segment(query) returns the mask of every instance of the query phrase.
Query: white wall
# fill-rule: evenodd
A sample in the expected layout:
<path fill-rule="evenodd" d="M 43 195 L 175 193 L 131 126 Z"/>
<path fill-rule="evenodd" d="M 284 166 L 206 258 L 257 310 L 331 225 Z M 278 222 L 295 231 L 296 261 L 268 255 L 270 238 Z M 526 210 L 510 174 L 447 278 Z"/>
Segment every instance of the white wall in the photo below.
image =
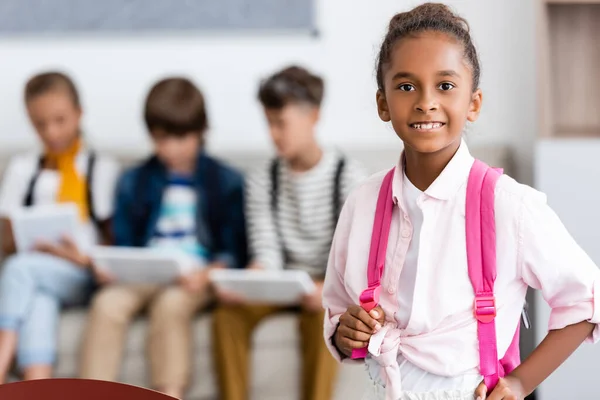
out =
<path fill-rule="evenodd" d="M 596 264 L 600 266 L 600 251 L 597 228 L 600 223 L 600 192 L 594 183 L 600 174 L 600 166 L 597 161 L 600 150 L 600 139 L 554 139 L 542 141 L 536 145 L 535 179 L 540 189 L 548 195 L 548 203 L 560 217 L 565 226 L 577 242 Z M 586 399 L 598 398 L 597 368 L 600 357 L 600 346 L 596 345 L 584 344 L 553 374 L 536 390 L 540 400 Z M 536 330 L 536 343 L 542 342 L 546 334 L 551 310 L 543 299 L 541 293 L 536 292 L 536 314 L 533 319 Z"/>
<path fill-rule="evenodd" d="M 127 148 L 137 151 L 148 146 L 141 118 L 142 102 L 149 87 L 156 79 L 169 74 L 187 74 L 197 81 L 207 95 L 212 128 L 210 144 L 215 151 L 230 149 L 263 149 L 269 146 L 261 113 L 254 96 L 259 78 L 291 62 L 301 63 L 323 74 L 327 82 L 327 97 L 320 128 L 323 141 L 347 147 L 394 145 L 398 143 L 391 129 L 379 121 L 374 106 L 374 58 L 389 19 L 393 14 L 420 2 L 389 0 L 366 1 L 350 0 L 317 0 L 320 37 L 286 34 L 278 35 L 260 34 L 237 36 L 229 34 L 218 37 L 206 34 L 123 37 L 69 37 L 0 39 L 0 152 L 34 144 L 34 138 L 25 116 L 21 100 L 23 84 L 31 74 L 47 68 L 63 68 L 74 76 L 82 93 L 86 111 L 85 126 L 91 142 L 100 149 Z M 532 0 L 447 0 L 470 21 L 482 60 L 485 103 L 482 117 L 471 131 L 471 141 L 479 143 L 508 143 L 518 150 L 518 175 L 526 181 L 530 181 L 532 141 L 535 129 L 534 83 L 534 8 Z"/>

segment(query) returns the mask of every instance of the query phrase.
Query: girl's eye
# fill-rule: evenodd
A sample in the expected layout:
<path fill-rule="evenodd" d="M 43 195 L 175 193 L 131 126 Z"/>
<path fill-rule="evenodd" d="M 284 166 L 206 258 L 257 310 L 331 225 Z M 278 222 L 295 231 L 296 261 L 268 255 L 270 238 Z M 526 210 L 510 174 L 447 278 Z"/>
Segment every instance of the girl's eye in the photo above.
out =
<path fill-rule="evenodd" d="M 402 91 L 407 91 L 405 92 L 413 91 L 415 90 L 414 86 L 410 84 L 402 84 L 398 86 L 398 89 Z"/>
<path fill-rule="evenodd" d="M 443 91 L 447 91 L 451 90 L 455 87 L 452 83 L 446 82 L 444 82 L 438 86 L 439 89 Z"/>

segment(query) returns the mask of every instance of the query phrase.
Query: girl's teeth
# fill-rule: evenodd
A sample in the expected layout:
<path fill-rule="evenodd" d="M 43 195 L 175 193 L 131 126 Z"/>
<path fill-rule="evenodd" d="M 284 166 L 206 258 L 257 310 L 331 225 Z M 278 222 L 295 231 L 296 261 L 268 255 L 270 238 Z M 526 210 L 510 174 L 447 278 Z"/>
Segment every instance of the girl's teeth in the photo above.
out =
<path fill-rule="evenodd" d="M 417 129 L 427 130 L 436 129 L 440 128 L 442 125 L 441 123 L 428 123 L 426 124 L 414 124 L 414 127 Z"/>

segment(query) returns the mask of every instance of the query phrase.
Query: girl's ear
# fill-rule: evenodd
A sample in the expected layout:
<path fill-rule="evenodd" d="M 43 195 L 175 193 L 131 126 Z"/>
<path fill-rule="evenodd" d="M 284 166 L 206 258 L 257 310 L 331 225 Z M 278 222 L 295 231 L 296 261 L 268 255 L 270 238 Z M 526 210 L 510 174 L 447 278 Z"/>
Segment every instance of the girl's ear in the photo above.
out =
<path fill-rule="evenodd" d="M 482 104 L 482 93 L 481 89 L 477 89 L 472 95 L 470 106 L 467 116 L 467 120 L 471 122 L 475 122 L 478 118 L 481 110 Z"/>
<path fill-rule="evenodd" d="M 379 116 L 381 120 L 385 122 L 389 122 L 391 119 L 389 109 L 385 95 L 381 90 L 378 90 L 376 94 L 376 100 L 378 111 Z"/>

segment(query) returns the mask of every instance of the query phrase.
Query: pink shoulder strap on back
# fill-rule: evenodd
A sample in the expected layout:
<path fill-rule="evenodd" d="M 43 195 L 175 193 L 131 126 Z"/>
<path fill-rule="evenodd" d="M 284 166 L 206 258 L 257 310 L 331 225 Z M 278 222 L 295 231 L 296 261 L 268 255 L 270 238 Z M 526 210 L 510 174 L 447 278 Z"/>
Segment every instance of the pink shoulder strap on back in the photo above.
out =
<path fill-rule="evenodd" d="M 496 276 L 496 240 L 494 200 L 495 186 L 502 172 L 491 168 L 479 160 L 475 160 L 470 173 L 467 186 L 466 205 L 466 235 L 468 270 L 475 294 L 474 311 L 478 326 L 478 335 L 480 359 L 480 370 L 488 390 L 493 389 L 498 382 L 499 378 L 510 372 L 518 365 L 520 358 L 518 343 L 519 335 L 518 327 L 512 342 L 503 360 L 499 362 L 498 355 L 495 324 L 496 306 L 494 287 Z"/>
<path fill-rule="evenodd" d="M 379 302 L 379 297 L 381 281 L 385 264 L 385 259 L 393 209 L 392 190 L 392 184 L 395 168 L 392 168 L 385 176 L 381 185 L 377 202 L 375 214 L 367 269 L 368 287 L 364 290 L 360 296 L 360 305 L 367 311 L 372 310 Z M 351 356 L 352 359 L 358 359 L 366 357 L 367 353 L 367 348 L 354 349 Z"/>

